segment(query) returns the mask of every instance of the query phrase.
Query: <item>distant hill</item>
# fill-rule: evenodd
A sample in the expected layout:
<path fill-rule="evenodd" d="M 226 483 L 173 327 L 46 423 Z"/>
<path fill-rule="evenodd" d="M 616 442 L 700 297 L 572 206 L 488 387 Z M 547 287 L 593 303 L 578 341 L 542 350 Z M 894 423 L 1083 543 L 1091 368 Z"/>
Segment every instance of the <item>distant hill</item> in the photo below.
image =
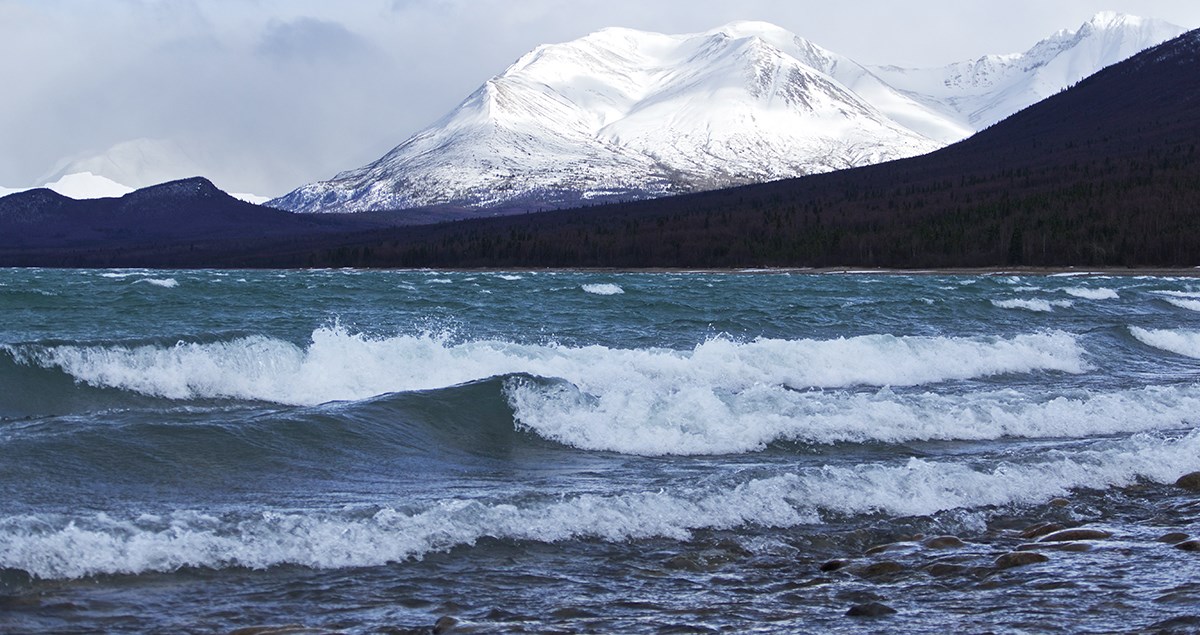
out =
<path fill-rule="evenodd" d="M 77 200 L 40 187 L 0 198 L 0 263 L 8 265 L 99 266 L 110 264 L 144 264 L 150 267 L 162 260 L 161 253 L 170 253 L 172 261 L 204 264 L 213 245 L 220 245 L 222 251 L 249 249 L 274 241 L 289 242 L 326 234 L 360 230 L 381 225 L 365 217 L 355 222 L 338 218 L 303 216 L 246 203 L 223 192 L 206 179 L 196 177 L 143 188 L 118 197 Z"/>
<path fill-rule="evenodd" d="M 305 254 L 306 261 L 327 264 L 391 266 L 613 266 L 617 267 L 702 266 L 880 266 L 903 267 L 1025 265 L 1195 266 L 1200 258 L 1200 31 L 1192 31 L 1110 68 L 967 139 L 930 155 L 835 173 L 651 201 L 384 232 L 367 241 Z M 276 263 L 295 262 L 298 254 L 277 254 Z"/>

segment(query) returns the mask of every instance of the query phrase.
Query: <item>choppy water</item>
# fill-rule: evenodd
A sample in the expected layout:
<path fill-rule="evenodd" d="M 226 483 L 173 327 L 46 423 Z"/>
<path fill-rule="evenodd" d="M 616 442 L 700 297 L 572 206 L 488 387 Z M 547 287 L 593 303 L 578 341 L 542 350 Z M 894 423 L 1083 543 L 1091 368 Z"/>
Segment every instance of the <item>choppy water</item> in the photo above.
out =
<path fill-rule="evenodd" d="M 0 270 L 0 632 L 224 632 L 246 627 L 297 625 L 319 632 L 418 632 L 451 615 L 459 632 L 756 632 L 1135 631 L 1200 614 L 1200 556 L 1155 540 L 1166 532 L 1200 533 L 1200 498 L 1171 484 L 1200 465 L 1200 279 L 1164 277 L 710 274 Z M 1067 551 L 1039 547 L 1048 562 L 1001 570 L 992 561 L 1026 541 L 1019 532 L 1040 521 L 1100 528 L 1114 535 Z M 849 606 L 881 601 L 899 613 L 875 620 L 844 616 Z M 921 539 L 947 533 L 967 542 L 961 549 L 934 549 Z M 840 571 L 820 570 L 832 558 L 849 561 Z"/>

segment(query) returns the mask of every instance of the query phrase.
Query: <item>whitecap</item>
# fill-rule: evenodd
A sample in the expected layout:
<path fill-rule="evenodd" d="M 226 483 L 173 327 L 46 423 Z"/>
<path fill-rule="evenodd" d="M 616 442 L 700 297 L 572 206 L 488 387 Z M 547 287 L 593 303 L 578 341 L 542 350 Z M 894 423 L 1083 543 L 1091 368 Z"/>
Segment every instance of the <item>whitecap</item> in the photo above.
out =
<path fill-rule="evenodd" d="M 965 338 L 873 335 L 827 340 L 787 340 L 763 339 L 742 343 L 716 337 L 695 346 L 692 350 L 611 348 L 597 345 L 581 347 L 525 344 L 486 340 L 451 344 L 445 337 L 426 334 L 373 338 L 335 326 L 316 329 L 307 347 L 260 335 L 210 343 L 181 342 L 173 346 L 62 346 L 14 349 L 14 358 L 23 363 L 60 369 L 84 383 L 176 399 L 225 398 L 260 400 L 300 405 L 366 398 L 390 392 L 434 389 L 490 377 L 519 373 L 564 379 L 581 390 L 635 410 L 664 407 L 658 400 L 690 409 L 764 384 L 790 390 L 855 386 L 909 386 L 1000 374 L 1040 371 L 1083 373 L 1089 368 L 1075 336 L 1059 331 L 1002 338 L 993 336 Z"/>
<path fill-rule="evenodd" d="M 930 515 L 950 510 L 1038 504 L 1080 488 L 1103 489 L 1132 485 L 1141 478 L 1164 484 L 1200 467 L 1200 432 L 1176 440 L 1143 434 L 1117 442 L 1097 442 L 1080 450 L 1047 452 L 1035 458 L 971 464 L 913 458 L 898 464 L 877 463 L 802 469 L 742 481 L 682 486 L 663 490 L 547 497 L 526 496 L 518 502 L 442 499 L 405 511 L 388 508 L 334 512 L 263 510 L 251 516 L 183 509 L 163 514 L 130 513 L 127 517 L 105 514 L 18 515 L 0 519 L 0 568 L 24 570 L 38 579 L 76 579 L 94 575 L 172 572 L 187 567 L 219 569 L 240 567 L 259 570 L 287 564 L 322 569 L 378 566 L 420 558 L 490 538 L 547 543 L 584 539 L 617 542 L 653 538 L 688 541 L 698 529 L 727 530 L 745 526 L 780 527 L 820 524 L 822 511 L 843 514 L 884 513 L 907 516 Z"/>
<path fill-rule="evenodd" d="M 584 284 L 581 286 L 582 290 L 590 294 L 603 295 L 618 295 L 626 293 L 620 286 L 610 283 L 598 283 L 596 284 Z"/>
<path fill-rule="evenodd" d="M 991 300 L 991 303 L 998 308 L 1013 309 L 1022 309 L 1037 312 L 1051 312 L 1055 308 L 1064 308 L 1073 306 L 1073 302 L 1063 300 L 1055 301 L 1051 301 L 1040 299 L 1011 299 L 1007 300 Z"/>
<path fill-rule="evenodd" d="M 1117 291 L 1109 288 L 1092 288 L 1073 287 L 1061 289 L 1063 292 L 1074 297 L 1092 300 L 1098 300 L 1119 299 L 1119 295 Z"/>
<path fill-rule="evenodd" d="M 1158 349 L 1188 357 L 1200 359 L 1200 331 L 1189 330 L 1147 329 L 1139 327 L 1130 327 L 1130 331 L 1134 337 L 1145 344 Z"/>
<path fill-rule="evenodd" d="M 144 283 L 164 288 L 174 288 L 178 286 L 178 281 L 174 278 L 144 278 L 136 281 L 132 284 Z"/>
<path fill-rule="evenodd" d="M 1200 299 L 1165 298 L 1163 299 L 1170 304 L 1177 307 L 1193 311 L 1200 311 Z"/>

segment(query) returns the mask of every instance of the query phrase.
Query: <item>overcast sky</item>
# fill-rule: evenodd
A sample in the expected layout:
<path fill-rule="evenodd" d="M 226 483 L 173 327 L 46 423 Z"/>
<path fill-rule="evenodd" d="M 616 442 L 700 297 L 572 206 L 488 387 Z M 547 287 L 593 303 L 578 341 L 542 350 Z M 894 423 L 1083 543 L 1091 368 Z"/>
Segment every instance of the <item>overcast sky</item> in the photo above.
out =
<path fill-rule="evenodd" d="M 1200 26 L 1200 2 L 1189 0 L 822 1 L 780 0 L 35 0 L 0 0 L 0 64 L 5 98 L 0 101 L 0 186 L 34 186 L 67 160 L 99 155 L 120 143 L 137 139 L 165 140 L 181 149 L 224 189 L 273 195 L 371 161 L 447 112 L 483 82 L 539 43 L 569 41 L 606 26 L 622 26 L 669 33 L 699 32 L 739 19 L 766 20 L 861 63 L 934 66 L 993 53 L 1021 52 L 1058 29 L 1075 28 L 1102 9 L 1158 18 L 1189 28 Z"/>

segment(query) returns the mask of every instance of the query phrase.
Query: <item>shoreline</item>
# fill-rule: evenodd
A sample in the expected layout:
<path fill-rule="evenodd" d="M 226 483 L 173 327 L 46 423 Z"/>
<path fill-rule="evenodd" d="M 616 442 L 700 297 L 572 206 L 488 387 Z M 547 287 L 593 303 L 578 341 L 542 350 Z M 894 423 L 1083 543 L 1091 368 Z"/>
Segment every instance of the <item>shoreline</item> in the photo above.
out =
<path fill-rule="evenodd" d="M 1139 276 L 1200 278 L 1200 266 L 1189 268 L 1152 267 L 1141 268 L 1087 267 L 1068 266 L 915 268 L 907 269 L 841 267 L 736 267 L 716 268 L 694 267 L 657 267 L 635 268 L 613 267 L 431 267 L 427 268 L 353 267 L 330 268 L 326 267 L 62 267 L 31 266 L 0 266 L 0 270 L 161 271 L 281 271 L 311 272 L 322 271 L 402 272 L 527 273 L 687 274 L 745 275 L 768 274 L 804 275 L 987 276 L 1023 276 L 1078 277 L 1106 276 L 1123 277 Z"/>

